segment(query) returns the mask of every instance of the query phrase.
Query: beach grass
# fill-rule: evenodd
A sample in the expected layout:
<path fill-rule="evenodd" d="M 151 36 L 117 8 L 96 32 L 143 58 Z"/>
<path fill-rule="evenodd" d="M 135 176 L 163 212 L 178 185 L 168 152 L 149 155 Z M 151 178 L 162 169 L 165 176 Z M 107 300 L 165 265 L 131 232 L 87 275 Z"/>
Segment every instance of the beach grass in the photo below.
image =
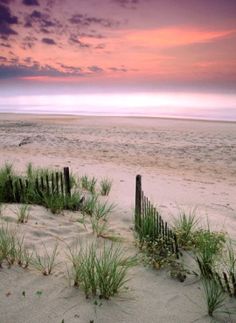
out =
<path fill-rule="evenodd" d="M 18 223 L 22 223 L 23 224 L 28 222 L 29 216 L 29 205 L 25 204 L 24 204 L 20 206 L 16 213 L 17 215 L 17 221 Z"/>
<path fill-rule="evenodd" d="M 103 196 L 108 196 L 111 190 L 112 186 L 112 180 L 111 180 L 108 178 L 103 178 L 100 183 L 100 194 Z"/>
<path fill-rule="evenodd" d="M 83 248 L 81 247 L 79 251 L 70 249 L 70 256 L 72 264 L 72 276 L 75 286 L 79 286 L 84 290 L 86 297 L 93 296 L 98 296 L 101 298 L 108 299 L 118 293 L 124 286 L 128 280 L 127 275 L 129 269 L 135 265 L 135 258 L 126 256 L 124 250 L 119 246 L 113 244 L 107 245 L 104 243 L 102 250 L 99 251 L 96 243 L 92 243 Z"/>
<path fill-rule="evenodd" d="M 184 248 L 191 248 L 194 244 L 194 234 L 197 229 L 197 227 L 199 223 L 199 219 L 196 215 L 196 209 L 194 208 L 188 212 L 184 211 L 185 210 L 180 211 L 178 217 L 174 218 L 173 229 L 176 234 L 180 246 Z"/>
<path fill-rule="evenodd" d="M 56 260 L 58 253 L 58 244 L 56 243 L 51 253 L 49 253 L 45 245 L 43 245 L 44 247 L 44 254 L 42 255 L 40 255 L 36 250 L 30 261 L 32 266 L 37 270 L 41 272 L 43 275 L 47 276 L 51 274 L 54 269 L 58 264 L 57 262 L 56 264 Z"/>

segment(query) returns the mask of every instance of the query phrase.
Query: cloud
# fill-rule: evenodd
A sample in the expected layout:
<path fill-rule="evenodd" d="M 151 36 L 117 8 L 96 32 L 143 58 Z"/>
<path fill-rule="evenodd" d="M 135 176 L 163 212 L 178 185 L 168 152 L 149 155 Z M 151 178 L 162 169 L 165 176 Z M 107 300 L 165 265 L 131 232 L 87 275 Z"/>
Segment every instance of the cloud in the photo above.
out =
<path fill-rule="evenodd" d="M 39 4 L 38 0 L 23 0 L 22 3 L 27 6 L 39 6 Z"/>
<path fill-rule="evenodd" d="M 89 66 L 88 69 L 90 71 L 94 73 L 101 73 L 105 71 L 102 69 L 102 68 L 95 65 L 91 65 L 93 66 Z"/>
<path fill-rule="evenodd" d="M 86 73 L 83 73 L 83 69 L 81 67 L 77 67 L 69 65 L 59 64 L 62 69 L 63 69 L 65 73 L 68 73 L 74 75 L 83 75 Z"/>
<path fill-rule="evenodd" d="M 56 19 L 52 20 L 50 16 L 48 14 L 40 12 L 41 11 L 35 10 L 29 15 L 25 17 L 25 27 L 32 27 L 34 24 L 39 25 L 40 29 L 46 30 L 45 28 L 55 27 L 60 27 L 61 25 Z"/>
<path fill-rule="evenodd" d="M 79 45 L 80 48 L 87 48 L 91 47 L 91 45 L 87 43 L 81 42 L 75 35 L 71 35 L 69 39 L 69 41 L 78 45 Z"/>
<path fill-rule="evenodd" d="M 100 26 L 109 28 L 118 26 L 119 24 L 119 22 L 111 20 L 111 19 L 100 18 L 91 16 L 87 16 L 86 14 L 74 14 L 69 20 L 71 24 L 75 24 L 81 26 L 90 26 L 93 24 L 95 24 L 100 25 Z"/>
<path fill-rule="evenodd" d="M 128 70 L 124 67 L 110 67 L 109 70 L 116 72 L 128 72 Z"/>
<path fill-rule="evenodd" d="M 48 45 L 56 45 L 56 42 L 51 38 L 44 38 L 43 37 L 42 42 Z"/>
<path fill-rule="evenodd" d="M 6 36 L 7 37 L 10 35 L 16 35 L 17 33 L 16 31 L 12 29 L 11 25 L 18 24 L 18 19 L 17 17 L 12 15 L 10 10 L 7 6 L 0 4 L 0 35 Z"/>
<path fill-rule="evenodd" d="M 186 28 L 176 27 L 174 28 L 170 27 L 168 28 L 160 28 L 147 30 L 133 31 L 126 34 L 123 38 L 128 43 L 133 46 L 143 47 L 151 49 L 154 48 L 169 48 L 173 47 L 184 46 L 199 43 L 205 43 L 215 41 L 224 37 L 228 37 L 235 32 L 231 30 L 227 30 L 217 31 L 218 30 L 210 31 L 205 31 L 201 29 L 195 28 Z"/>
<path fill-rule="evenodd" d="M 0 65 L 0 79 L 14 78 L 31 77 L 42 76 L 57 77 L 65 76 L 65 73 L 61 72 L 56 69 L 49 66 L 41 67 L 37 64 L 36 64 L 29 66 L 23 64 L 7 65 L 2 65 L 4 64 Z"/>
<path fill-rule="evenodd" d="M 136 8 L 135 4 L 136 6 L 139 2 L 139 0 L 112 0 L 112 2 L 116 3 L 122 7 L 125 8 L 132 9 L 136 9 Z"/>
<path fill-rule="evenodd" d="M 11 45 L 7 43 L 0 43 L 0 47 L 12 48 L 11 47 Z"/>
<path fill-rule="evenodd" d="M 33 36 L 26 36 L 24 39 L 22 44 L 24 49 L 32 48 L 35 44 L 35 43 L 37 40 L 37 38 Z"/>
<path fill-rule="evenodd" d="M 2 62 L 6 62 L 7 60 L 7 58 L 3 56 L 0 56 L 0 61 Z"/>

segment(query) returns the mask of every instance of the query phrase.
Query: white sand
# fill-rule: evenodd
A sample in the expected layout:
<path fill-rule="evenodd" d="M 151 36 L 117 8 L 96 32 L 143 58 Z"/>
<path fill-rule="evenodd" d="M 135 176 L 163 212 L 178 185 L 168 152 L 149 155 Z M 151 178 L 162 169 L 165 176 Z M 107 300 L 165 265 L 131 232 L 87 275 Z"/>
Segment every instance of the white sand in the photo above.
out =
<path fill-rule="evenodd" d="M 113 185 L 109 200 L 118 206 L 111 216 L 109 226 L 110 230 L 124 238 L 124 246 L 132 253 L 136 252 L 133 242 L 132 223 L 132 210 L 134 206 L 134 189 L 135 175 L 139 173 L 143 176 L 143 187 L 146 194 L 158 207 L 164 218 L 171 222 L 180 207 L 189 208 L 196 207 L 203 224 L 209 220 L 212 229 L 228 231 L 232 237 L 236 240 L 236 123 L 229 123 L 143 118 L 114 118 L 13 115 L 1 115 L 0 116 L 0 166 L 6 161 L 14 163 L 16 169 L 22 172 L 29 161 L 36 166 L 48 166 L 58 169 L 68 165 L 78 177 L 86 173 L 100 178 L 107 176 L 113 178 Z M 50 250 L 58 240 L 60 248 L 59 258 L 61 262 L 51 277 L 45 277 L 32 270 L 23 270 L 16 267 L 9 269 L 5 268 L 0 271 L 0 323 L 27 322 L 33 323 L 40 322 L 87 322 L 91 320 L 98 322 L 177 322 L 181 323 L 200 322 L 211 322 L 205 315 L 206 310 L 200 284 L 189 278 L 182 284 L 169 278 L 167 271 L 154 271 L 139 264 L 131 273 L 132 279 L 128 284 L 131 290 L 106 302 L 100 307 L 96 307 L 91 300 L 86 300 L 82 291 L 70 287 L 66 278 L 66 259 L 65 242 L 70 244 L 78 237 L 84 240 L 90 240 L 94 238 L 89 225 L 85 227 L 75 220 L 81 216 L 77 213 L 66 212 L 62 215 L 53 215 L 42 207 L 31 206 L 29 222 L 18 227 L 25 235 L 26 245 L 42 250 L 42 241 Z M 18 206 L 8 205 L 4 207 L 2 221 L 17 222 L 14 210 Z M 41 297 L 35 293 L 42 290 Z M 22 290 L 27 294 L 24 298 Z M 27 144 L 19 146 L 22 142 Z"/>

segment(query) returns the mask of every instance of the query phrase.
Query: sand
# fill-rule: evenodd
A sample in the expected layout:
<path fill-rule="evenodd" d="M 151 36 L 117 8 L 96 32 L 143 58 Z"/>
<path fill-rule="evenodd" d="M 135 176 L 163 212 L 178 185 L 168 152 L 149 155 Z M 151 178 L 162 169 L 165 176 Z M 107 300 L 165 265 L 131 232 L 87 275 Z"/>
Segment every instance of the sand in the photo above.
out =
<path fill-rule="evenodd" d="M 109 223 L 110 231 L 124 239 L 123 245 L 130 254 L 138 252 L 134 244 L 132 225 L 135 175 L 141 174 L 145 193 L 170 223 L 178 213 L 180 208 L 189 209 L 195 207 L 203 225 L 209 222 L 212 229 L 226 231 L 236 240 L 236 202 L 235 198 L 236 174 L 236 123 L 142 118 L 89 117 L 0 114 L 0 166 L 8 161 L 14 164 L 16 169 L 22 172 L 30 161 L 36 166 L 45 166 L 59 169 L 68 165 L 76 176 L 86 174 L 100 178 L 107 176 L 113 179 L 113 186 L 108 201 L 116 203 L 116 208 L 111 215 Z M 76 220 L 82 215 L 78 213 L 65 212 L 59 215 L 53 215 L 43 207 L 31 206 L 28 224 L 18 225 L 19 230 L 25 235 L 25 241 L 28 247 L 41 251 L 43 242 L 50 251 L 57 240 L 60 246 L 58 258 L 60 262 L 52 276 L 46 277 L 33 270 L 23 270 L 17 267 L 0 269 L 0 323 L 43 322 L 89 322 L 93 319 L 95 323 L 118 322 L 176 322 L 180 323 L 201 322 L 211 322 L 206 315 L 206 308 L 199 282 L 190 277 L 183 283 L 171 279 L 168 272 L 163 270 L 156 271 L 141 264 L 134 268 L 130 274 L 131 279 L 128 283 L 129 290 L 108 301 L 102 301 L 102 306 L 95 306 L 92 300 L 86 300 L 82 291 L 71 287 L 66 276 L 68 261 L 66 254 L 66 244 L 72 244 L 77 237 L 84 241 L 90 241 L 94 238 L 89 224 L 85 227 Z M 7 221 L 16 226 L 16 205 L 5 205 L 1 221 Z M 229 322 L 236 322 L 236 318 L 232 318 Z"/>

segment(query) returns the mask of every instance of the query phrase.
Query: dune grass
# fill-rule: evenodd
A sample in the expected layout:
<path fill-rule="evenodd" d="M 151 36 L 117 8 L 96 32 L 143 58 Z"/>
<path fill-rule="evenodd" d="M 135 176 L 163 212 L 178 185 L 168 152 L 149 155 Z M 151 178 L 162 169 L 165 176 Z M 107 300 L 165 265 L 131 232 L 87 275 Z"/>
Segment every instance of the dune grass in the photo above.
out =
<path fill-rule="evenodd" d="M 91 194 L 95 194 L 96 190 L 96 186 L 97 180 L 95 177 L 91 177 L 91 179 L 88 175 L 84 174 L 86 175 L 81 176 L 80 181 L 82 189 L 89 191 Z"/>
<path fill-rule="evenodd" d="M 112 184 L 112 180 L 111 180 L 107 178 L 103 178 L 100 183 L 100 194 L 103 196 L 108 196 L 111 190 Z"/>
<path fill-rule="evenodd" d="M 213 274 L 212 273 L 215 269 L 216 262 L 222 257 L 223 248 L 226 241 L 225 234 L 221 232 L 212 232 L 208 226 L 208 229 L 201 229 L 195 232 L 194 237 L 194 250 L 195 258 L 197 262 L 202 276 L 209 277 Z"/>
<path fill-rule="evenodd" d="M 98 296 L 101 298 L 108 299 L 120 291 L 124 286 L 128 280 L 127 275 L 129 269 L 136 263 L 134 258 L 126 256 L 123 249 L 113 244 L 108 245 L 104 244 L 102 250 L 98 250 L 96 243 L 92 243 L 84 248 L 80 248 L 80 251 L 70 249 L 70 257 L 72 264 L 72 277 L 75 286 L 81 287 L 84 290 L 86 297 L 93 296 Z"/>
<path fill-rule="evenodd" d="M 54 269 L 58 264 L 57 262 L 56 264 L 56 258 L 58 254 L 58 244 L 56 243 L 51 253 L 49 253 L 45 245 L 43 245 L 44 247 L 44 253 L 42 257 L 36 250 L 30 261 L 32 265 L 36 270 L 40 271 L 43 275 L 47 276 L 51 274 Z"/>
<path fill-rule="evenodd" d="M 1 225 L 0 230 L 0 268 L 5 260 L 8 265 L 9 266 L 13 265 L 16 259 L 17 238 L 16 233 L 16 232 L 12 230 L 7 226 Z"/>
<path fill-rule="evenodd" d="M 16 213 L 17 215 L 17 222 L 23 224 L 28 222 L 29 216 L 29 205 L 25 204 L 24 204 L 20 206 Z"/>
<path fill-rule="evenodd" d="M 218 312 L 219 313 L 223 313 L 227 312 L 228 315 L 229 313 L 225 308 L 225 304 L 227 296 L 226 295 L 219 284 L 215 279 L 210 279 L 203 277 L 201 281 L 202 283 L 205 298 L 207 307 L 207 312 L 210 317 L 213 317 L 214 314 Z"/>
<path fill-rule="evenodd" d="M 191 209 L 188 213 L 184 210 L 180 211 L 179 215 L 174 219 L 173 228 L 173 229 L 177 236 L 178 240 L 180 246 L 186 249 L 191 248 L 194 244 L 194 234 L 197 229 L 197 227 L 199 223 L 199 219 L 196 215 L 196 209 Z"/>

